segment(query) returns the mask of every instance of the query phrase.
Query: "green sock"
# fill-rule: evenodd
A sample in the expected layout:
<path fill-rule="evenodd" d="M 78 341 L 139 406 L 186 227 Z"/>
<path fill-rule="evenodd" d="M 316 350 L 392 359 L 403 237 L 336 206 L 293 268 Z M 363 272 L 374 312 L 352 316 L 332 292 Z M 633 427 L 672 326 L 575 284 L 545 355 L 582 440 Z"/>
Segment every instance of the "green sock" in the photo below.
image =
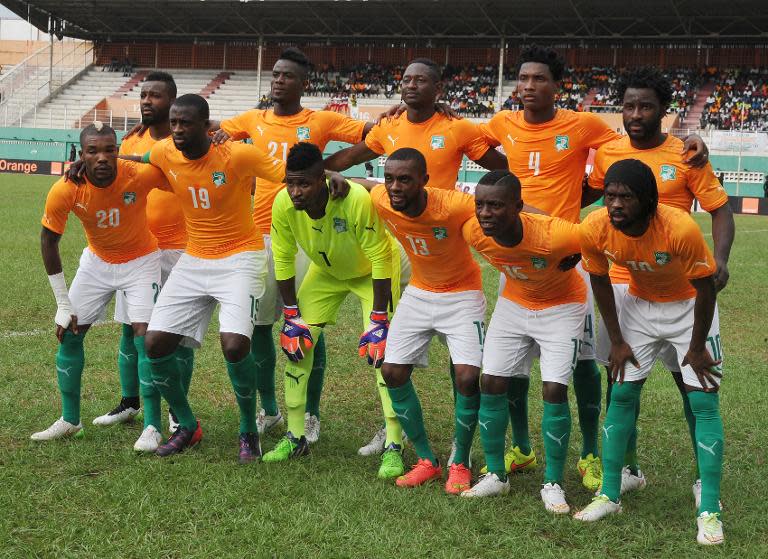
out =
<path fill-rule="evenodd" d="M 519 447 L 521 452 L 526 455 L 529 455 L 531 451 L 531 445 L 529 436 L 528 417 L 528 394 L 530 382 L 529 377 L 523 376 L 512 376 L 509 380 L 507 393 L 509 416 L 512 427 L 512 445 Z"/>
<path fill-rule="evenodd" d="M 257 430 L 256 421 L 257 389 L 256 368 L 252 354 L 248 353 L 245 358 L 238 362 L 232 363 L 227 361 L 226 366 L 240 411 L 240 433 L 255 433 Z"/>
<path fill-rule="evenodd" d="M 680 393 L 683 401 L 683 409 L 689 432 L 690 437 L 692 444 L 694 456 L 695 479 L 699 479 L 700 475 L 698 463 L 698 449 L 695 432 L 696 430 L 696 419 L 691 409 L 690 401 L 687 393 Z"/>
<path fill-rule="evenodd" d="M 275 380 L 276 354 L 275 346 L 272 334 L 272 325 L 256 325 L 251 340 L 251 353 L 256 367 L 257 385 L 261 406 L 267 415 L 274 416 L 278 414 L 278 407 L 276 399 Z"/>
<path fill-rule="evenodd" d="M 490 394 L 482 393 L 480 397 L 480 406 L 478 414 L 478 422 L 480 426 L 480 435 L 486 460 L 488 472 L 496 474 L 502 481 L 506 479 L 506 472 L 504 458 L 505 436 L 508 419 L 508 411 L 507 396 L 503 394 Z"/>
<path fill-rule="evenodd" d="M 307 390 L 314 364 L 316 344 L 311 348 L 304 350 L 304 358 L 297 363 L 290 362 L 286 365 L 284 385 L 286 409 L 287 428 L 294 436 L 299 437 L 305 434 L 304 414 L 307 407 Z M 314 326 L 309 326 L 313 340 L 319 341 L 322 334 L 322 328 Z"/>
<path fill-rule="evenodd" d="M 386 433 L 385 448 L 389 447 L 390 443 L 402 446 L 403 442 L 402 431 L 402 427 L 392 407 L 391 399 L 380 369 L 376 371 L 377 385 L 385 421 L 385 429 Z"/>
<path fill-rule="evenodd" d="M 615 502 L 619 502 L 620 498 L 621 478 L 627 443 L 636 422 L 635 415 L 640 397 L 642 385 L 629 382 L 613 385 L 610 403 L 602 429 L 603 433 L 602 439 L 603 451 L 602 461 L 603 465 L 603 485 L 602 492 Z"/>
<path fill-rule="evenodd" d="M 138 398 L 140 391 L 139 387 L 138 364 L 138 355 L 133 340 L 134 336 L 133 331 L 133 327 L 129 324 L 121 324 L 121 330 L 122 332 L 119 344 L 118 357 L 118 366 L 122 397 L 125 398 Z"/>
<path fill-rule="evenodd" d="M 624 457 L 624 463 L 633 475 L 639 475 L 639 466 L 637 450 L 637 441 L 638 437 L 637 420 L 639 416 L 640 408 L 640 401 L 638 397 L 637 405 L 635 411 L 635 422 L 629 437 Z M 608 382 L 606 392 L 606 409 L 609 407 L 611 398 L 612 384 Z"/>
<path fill-rule="evenodd" d="M 181 381 L 184 392 L 188 395 L 194 367 L 194 351 L 192 348 L 179 345 L 176 350 L 175 354 L 181 376 Z"/>
<path fill-rule="evenodd" d="M 154 359 L 148 358 L 153 382 L 174 412 L 181 426 L 190 430 L 196 430 L 197 420 L 190 406 L 181 381 L 181 377 L 175 352 L 166 356 Z"/>
<path fill-rule="evenodd" d="M 326 364 L 326 350 L 324 336 L 321 330 L 320 334 L 316 339 L 316 344 L 314 348 L 314 362 L 309 377 L 306 398 L 306 407 L 305 411 L 319 418 L 320 416 L 320 400 L 323 387 Z"/>
<path fill-rule="evenodd" d="M 426 459 L 436 465 L 437 460 L 429 444 L 423 420 L 422 410 L 419 399 L 412 382 L 408 380 L 404 385 L 394 388 L 387 388 L 392 402 L 392 406 L 405 432 L 411 441 L 419 458 Z"/>
<path fill-rule="evenodd" d="M 62 415 L 64 420 L 75 425 L 80 423 L 81 380 L 85 362 L 83 342 L 84 334 L 75 335 L 67 329 L 64 334 L 63 339 L 58 348 L 56 358 L 56 368 L 59 388 L 62 400 Z"/>
<path fill-rule="evenodd" d="M 144 429 L 151 425 L 155 427 L 158 431 L 162 431 L 161 394 L 153 382 L 151 370 L 145 351 L 145 336 L 134 336 L 133 341 L 138 359 L 138 370 L 141 395 L 142 399 L 144 422 Z"/>
<path fill-rule="evenodd" d="M 687 393 L 691 409 L 695 419 L 695 433 L 698 450 L 698 465 L 702 484 L 701 501 L 698 513 L 706 512 L 715 513 L 720 513 L 720 487 L 722 472 L 724 441 L 723 425 L 719 409 L 719 393 L 707 393 L 700 391 L 693 391 Z"/>
<path fill-rule="evenodd" d="M 469 462 L 471 447 L 477 422 L 480 403 L 480 393 L 470 396 L 466 396 L 457 391 L 455 406 L 455 423 L 454 440 L 456 444 L 456 450 L 453 461 L 454 464 L 462 464 L 470 468 L 470 462 Z"/>
<path fill-rule="evenodd" d="M 562 483 L 571 430 L 571 417 L 568 402 L 556 404 L 543 401 L 542 434 L 545 450 L 546 464 L 544 478 L 544 483 Z"/>
<path fill-rule="evenodd" d="M 601 408 L 601 375 L 595 360 L 578 361 L 574 370 L 573 383 L 577 404 L 580 428 L 582 435 L 582 444 L 581 457 L 583 458 L 590 454 L 594 456 L 599 456 L 598 437 Z"/>

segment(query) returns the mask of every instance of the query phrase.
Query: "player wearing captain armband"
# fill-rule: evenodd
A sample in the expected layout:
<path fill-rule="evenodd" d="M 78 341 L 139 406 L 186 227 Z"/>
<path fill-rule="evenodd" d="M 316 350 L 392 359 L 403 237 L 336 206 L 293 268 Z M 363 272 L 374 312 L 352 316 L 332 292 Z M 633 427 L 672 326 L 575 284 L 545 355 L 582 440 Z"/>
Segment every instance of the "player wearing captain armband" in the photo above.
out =
<path fill-rule="evenodd" d="M 340 199 L 331 199 L 323 168 L 322 154 L 316 145 L 301 142 L 288 151 L 285 188 L 276 196 L 272 211 L 272 245 L 275 264 L 275 274 L 284 304 L 284 323 L 281 333 L 281 346 L 289 360 L 285 373 L 285 392 L 288 433 L 264 458 L 265 462 L 280 462 L 308 454 L 309 448 L 305 433 L 304 414 L 308 381 L 313 364 L 315 343 L 325 325 L 335 323 L 340 305 L 350 292 L 360 300 L 364 319 L 364 330 L 359 343 L 360 352 L 375 369 L 380 385 L 379 393 L 385 418 L 388 445 L 402 447 L 402 432 L 379 371 L 387 340 L 388 317 L 397 299 L 397 290 L 390 289 L 399 282 L 400 261 L 396 241 L 388 235 L 372 204 L 369 194 L 362 186 L 353 183 L 347 197 Z M 379 471 L 379 477 L 395 477 L 403 473 L 402 459 L 399 453 L 384 453 Z M 312 262 L 297 294 L 295 286 L 295 256 L 300 247 Z"/>
<path fill-rule="evenodd" d="M 132 329 L 132 341 L 137 356 L 139 380 L 153 386 L 145 346 L 145 334 L 160 283 L 160 261 L 156 240 L 149 231 L 146 214 L 147 196 L 156 187 L 168 188 L 163 174 L 155 168 L 137 163 L 119 160 L 115 133 L 112 128 L 97 122 L 85 128 L 80 135 L 85 172 L 83 186 L 62 178 L 53 185 L 48 195 L 42 222 L 41 244 L 43 260 L 57 302 L 56 333 L 60 343 L 56 359 L 56 368 L 62 401 L 62 416 L 47 429 L 31 436 L 32 440 L 45 441 L 83 433 L 80 412 L 81 380 L 85 359 L 83 340 L 90 327 L 104 312 L 113 295 L 119 291 L 124 299 L 125 312 Z M 88 243 L 82 254 L 77 273 L 68 291 L 63 273 L 58 245 L 71 212 L 82 221 Z M 146 442 L 157 444 L 160 429 L 159 394 L 153 390 L 143 391 L 145 410 L 155 410 L 155 414 L 145 413 L 145 429 L 135 446 L 139 451 L 154 450 L 145 446 Z"/>
<path fill-rule="evenodd" d="M 559 267 L 562 260 L 579 252 L 578 225 L 553 217 L 520 213 L 523 206 L 520 181 L 508 171 L 494 171 L 481 178 L 476 190 L 476 216 L 463 227 L 463 234 L 469 244 L 506 276 L 506 283 L 494 310 L 485 340 L 479 418 L 481 439 L 487 460 L 487 472 L 471 490 L 461 494 L 467 497 L 484 497 L 503 494 L 509 491 L 504 456 L 505 431 L 508 420 L 507 392 L 510 378 L 531 376 L 531 352 L 540 347 L 543 408 L 541 428 L 546 460 L 543 483 L 540 493 L 545 509 L 556 514 L 564 514 L 570 511 L 564 492 L 564 473 L 571 431 L 571 416 L 568 400 L 568 387 L 572 379 L 583 337 L 583 324 L 587 309 L 586 286 L 575 269 L 563 271 Z"/>
<path fill-rule="evenodd" d="M 575 515 L 575 519 L 591 522 L 622 510 L 620 499 L 625 454 L 629 438 L 636 427 L 636 413 L 641 391 L 656 359 L 668 345 L 674 348 L 691 410 L 694 416 L 698 466 L 702 484 L 701 500 L 697 513 L 697 542 L 706 546 L 724 542 L 719 501 L 724 439 L 718 394 L 722 375 L 722 351 L 716 302 L 715 261 L 697 224 L 684 211 L 658 204 L 658 192 L 653 171 L 639 160 L 625 159 L 612 164 L 605 173 L 605 208 L 590 214 L 580 226 L 580 242 L 584 262 L 611 344 L 609 355 L 609 381 L 614 384 L 603 430 L 604 477 L 601 489 L 590 505 Z M 610 265 L 621 265 L 630 272 L 629 288 L 617 308 L 609 276 Z"/>

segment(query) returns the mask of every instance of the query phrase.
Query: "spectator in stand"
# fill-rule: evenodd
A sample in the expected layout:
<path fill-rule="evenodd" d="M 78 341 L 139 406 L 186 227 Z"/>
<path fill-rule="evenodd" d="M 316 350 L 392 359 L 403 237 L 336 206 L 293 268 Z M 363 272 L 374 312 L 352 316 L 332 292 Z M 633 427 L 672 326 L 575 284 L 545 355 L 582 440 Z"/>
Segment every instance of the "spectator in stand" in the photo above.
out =
<path fill-rule="evenodd" d="M 122 69 L 123 75 L 123 77 L 130 77 L 133 72 L 133 64 L 132 60 L 128 57 L 126 57 L 123 63 Z"/>

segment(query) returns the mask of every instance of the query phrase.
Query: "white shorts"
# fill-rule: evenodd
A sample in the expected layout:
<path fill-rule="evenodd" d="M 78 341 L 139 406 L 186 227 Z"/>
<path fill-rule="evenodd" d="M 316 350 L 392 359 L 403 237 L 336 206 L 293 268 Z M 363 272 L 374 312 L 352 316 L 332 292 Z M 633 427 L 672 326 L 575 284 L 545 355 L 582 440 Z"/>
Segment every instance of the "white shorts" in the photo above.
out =
<path fill-rule="evenodd" d="M 271 242 L 271 235 L 263 235 L 267 263 L 267 273 L 265 281 L 265 289 L 264 294 L 259 303 L 259 307 L 254 324 L 259 326 L 272 325 L 281 317 L 282 313 L 283 302 L 279 292 L 275 276 L 274 263 Z M 309 267 L 310 260 L 299 246 L 295 261 L 295 288 L 297 292 Z"/>
<path fill-rule="evenodd" d="M 625 381 L 635 381 L 647 378 L 656 359 L 668 344 L 675 349 L 679 369 L 682 373 L 683 381 L 687 386 L 702 387 L 691 366 L 680 366 L 689 348 L 693 327 L 695 298 L 665 303 L 653 302 L 625 293 L 621 304 L 622 308 L 619 324 L 625 341 L 631 348 L 641 368 L 637 368 L 629 362 L 625 367 Z M 716 306 L 715 311 L 705 347 L 716 361 L 723 359 L 719 326 L 719 314 Z"/>
<path fill-rule="evenodd" d="M 184 251 L 181 249 L 158 249 L 159 255 L 161 278 L 159 286 L 155 293 L 155 302 L 160 290 L 170 274 L 172 269 Z M 122 290 L 117 292 L 115 298 L 114 321 L 125 324 L 130 324 L 125 302 L 125 294 Z"/>
<path fill-rule="evenodd" d="M 596 357 L 596 347 L 597 343 L 595 333 L 596 317 L 595 319 L 594 300 L 589 275 L 583 268 L 582 264 L 580 261 L 575 268 L 586 285 L 587 300 L 586 305 L 586 313 L 584 318 L 582 340 L 579 352 L 578 359 L 580 361 L 594 360 Z M 501 299 L 501 294 L 506 283 L 506 276 L 500 272 L 499 287 L 499 296 Z M 529 354 L 531 366 L 534 358 L 540 355 L 538 348 L 534 348 Z"/>
<path fill-rule="evenodd" d="M 152 313 L 154 301 L 160 285 L 160 258 L 158 250 L 125 263 L 117 264 L 107 263 L 86 247 L 81 256 L 78 269 L 69 291 L 69 296 L 80 325 L 88 325 L 103 317 L 107 306 L 115 293 L 121 292 L 127 323 L 148 323 Z"/>
<path fill-rule="evenodd" d="M 267 256 L 264 250 L 243 252 L 219 259 L 203 259 L 184 253 L 177 262 L 157 300 L 148 329 L 178 334 L 187 338 L 186 346 L 200 347 L 217 302 L 220 304 L 219 321 L 219 332 L 235 333 L 251 338 L 259 304 L 264 292 Z"/>
<path fill-rule="evenodd" d="M 568 385 L 576 365 L 582 338 L 584 320 L 587 310 L 587 305 L 578 303 L 559 305 L 536 311 L 527 309 L 508 299 L 500 297 L 493 313 L 485 340 L 483 359 L 483 374 L 506 377 L 517 376 L 529 376 L 532 362 L 531 355 L 538 345 L 541 355 L 540 364 L 542 381 Z"/>
<path fill-rule="evenodd" d="M 445 337 L 451 358 L 454 364 L 464 364 L 480 367 L 482 362 L 486 302 L 482 291 L 475 290 L 449 293 L 435 293 L 409 286 L 405 290 L 395 310 L 388 333 L 385 362 L 393 364 L 421 365 L 425 363 L 430 341 L 434 335 L 441 335 Z"/>
<path fill-rule="evenodd" d="M 601 316 L 598 325 L 596 340 L 596 360 L 602 364 L 607 366 L 611 343 Z M 675 348 L 671 345 L 667 344 L 660 353 L 658 358 L 663 364 L 666 369 L 670 371 L 679 371 L 680 368 Z M 628 284 L 612 284 L 617 315 L 617 318 L 621 316 L 622 303 L 628 291 Z"/>

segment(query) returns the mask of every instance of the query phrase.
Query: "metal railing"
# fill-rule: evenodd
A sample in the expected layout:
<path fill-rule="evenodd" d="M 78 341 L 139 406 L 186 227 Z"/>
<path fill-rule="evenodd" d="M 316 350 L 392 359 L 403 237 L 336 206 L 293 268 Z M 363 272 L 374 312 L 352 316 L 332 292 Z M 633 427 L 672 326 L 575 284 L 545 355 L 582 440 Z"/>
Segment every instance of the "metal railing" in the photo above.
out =
<path fill-rule="evenodd" d="M 0 107 L 11 104 L 16 106 L 22 117 L 26 114 L 34 113 L 38 105 L 49 98 L 65 84 L 93 63 L 94 55 L 93 44 L 89 42 L 69 40 L 71 41 L 53 42 L 36 51 L 23 60 L 7 73 L 0 77 Z"/>
<path fill-rule="evenodd" d="M 31 112 L 24 106 L 7 103 L 0 107 L 0 122 L 3 127 L 20 127 L 66 129 L 81 128 L 98 120 L 108 124 L 117 131 L 127 131 L 140 121 L 140 114 L 126 111 L 115 111 L 108 109 L 93 109 L 93 105 L 79 106 L 65 106 L 61 109 L 32 107 Z"/>

